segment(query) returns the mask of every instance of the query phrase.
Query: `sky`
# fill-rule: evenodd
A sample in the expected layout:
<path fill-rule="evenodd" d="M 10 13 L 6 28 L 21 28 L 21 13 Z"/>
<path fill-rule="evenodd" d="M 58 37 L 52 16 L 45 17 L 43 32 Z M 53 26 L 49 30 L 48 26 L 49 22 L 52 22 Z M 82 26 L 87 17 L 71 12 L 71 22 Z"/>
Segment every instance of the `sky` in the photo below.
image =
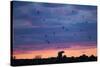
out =
<path fill-rule="evenodd" d="M 32 58 L 38 55 L 40 55 L 43 57 L 47 57 L 56 56 L 58 51 L 63 50 L 65 51 L 65 55 L 72 56 L 80 56 L 80 55 L 85 53 L 87 55 L 96 55 L 97 53 L 96 48 L 97 50 L 97 7 L 95 6 L 84 5 L 66 4 L 48 3 L 35 2 L 13 1 L 12 6 L 13 16 L 12 21 L 13 19 L 13 55 L 17 57 L 18 58 Z"/>

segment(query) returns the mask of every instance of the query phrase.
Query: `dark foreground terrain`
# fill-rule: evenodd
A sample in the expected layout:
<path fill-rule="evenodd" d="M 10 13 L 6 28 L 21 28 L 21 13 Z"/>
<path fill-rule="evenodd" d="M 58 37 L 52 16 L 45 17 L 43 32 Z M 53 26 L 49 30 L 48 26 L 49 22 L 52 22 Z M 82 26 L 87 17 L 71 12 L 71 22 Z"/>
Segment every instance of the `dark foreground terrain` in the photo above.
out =
<path fill-rule="evenodd" d="M 89 56 L 89 57 L 84 54 L 78 57 L 68 57 L 64 56 L 66 55 L 62 56 L 62 52 L 59 52 L 57 57 L 43 58 L 27 59 L 19 59 L 11 58 L 11 65 L 13 66 L 17 66 L 30 65 L 35 65 L 48 64 L 54 64 L 63 63 L 67 63 L 80 62 L 86 62 L 93 61 L 97 61 L 97 57 L 93 55 Z"/>

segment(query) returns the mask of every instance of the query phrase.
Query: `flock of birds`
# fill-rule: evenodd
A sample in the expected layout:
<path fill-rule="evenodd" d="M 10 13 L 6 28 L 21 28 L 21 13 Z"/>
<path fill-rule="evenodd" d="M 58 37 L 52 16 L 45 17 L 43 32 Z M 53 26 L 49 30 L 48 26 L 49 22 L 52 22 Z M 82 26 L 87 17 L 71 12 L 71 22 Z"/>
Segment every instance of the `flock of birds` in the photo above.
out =
<path fill-rule="evenodd" d="M 44 36 L 46 40 L 45 39 L 46 43 L 50 44 L 50 40 L 48 40 L 49 35 L 45 34 Z M 63 26 L 62 25 L 62 30 L 66 32 L 69 31 L 71 30 L 67 28 L 66 28 Z M 87 37 L 90 41 L 92 38 L 92 36 L 88 35 Z M 55 37 L 56 36 L 56 32 L 52 32 L 53 36 Z M 82 32 L 84 30 L 81 29 L 78 31 Z M 78 34 L 75 33 L 72 35 L 76 36 Z"/>
<path fill-rule="evenodd" d="M 44 36 L 46 40 L 45 39 L 46 43 L 50 44 L 50 40 L 46 39 L 48 38 L 48 35 L 46 33 Z M 65 31 L 70 31 L 70 29 L 69 29 L 64 26 L 62 26 L 61 29 Z M 90 36 L 87 36 L 90 41 L 92 38 L 92 36 L 88 35 Z M 52 33 L 55 38 L 56 33 L 57 32 L 52 32 Z M 38 9 L 37 14 L 41 14 L 41 10 L 40 12 Z M 79 32 L 80 30 L 80 32 L 84 30 L 80 29 Z M 76 12 L 72 10 L 72 13 Z M 87 21 L 84 23 L 89 23 Z M 82 18 L 85 18 L 83 15 Z M 45 21 L 45 20 L 46 19 L 42 20 Z M 76 36 L 76 34 L 73 35 Z"/>

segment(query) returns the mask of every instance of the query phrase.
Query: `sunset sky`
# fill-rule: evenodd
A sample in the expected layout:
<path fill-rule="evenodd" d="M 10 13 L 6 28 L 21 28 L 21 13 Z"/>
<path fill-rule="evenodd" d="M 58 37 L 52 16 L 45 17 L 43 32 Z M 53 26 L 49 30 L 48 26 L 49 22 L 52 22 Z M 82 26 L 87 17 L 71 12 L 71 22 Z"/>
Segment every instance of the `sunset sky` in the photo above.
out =
<path fill-rule="evenodd" d="M 13 19 L 12 17 L 13 23 L 13 37 L 14 35 L 13 42 L 13 56 L 17 56 L 15 57 L 19 59 L 26 58 L 34 58 L 34 57 L 39 55 L 44 58 L 51 57 L 56 57 L 58 52 L 58 51 L 62 50 L 65 51 L 64 55 L 69 56 L 79 56 L 83 54 L 85 54 L 89 56 L 93 54 L 93 55 L 97 55 L 97 17 L 97 8 L 96 6 L 80 5 L 65 4 L 47 3 L 27 2 L 17 1 L 13 1 L 13 9 L 12 7 L 13 13 Z"/>

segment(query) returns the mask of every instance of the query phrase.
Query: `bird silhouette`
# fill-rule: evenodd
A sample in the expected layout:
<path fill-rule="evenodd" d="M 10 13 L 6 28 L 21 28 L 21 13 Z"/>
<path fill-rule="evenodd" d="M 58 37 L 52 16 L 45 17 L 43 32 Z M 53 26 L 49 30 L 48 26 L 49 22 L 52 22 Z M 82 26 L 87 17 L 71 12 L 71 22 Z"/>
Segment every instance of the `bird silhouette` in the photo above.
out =
<path fill-rule="evenodd" d="M 63 27 L 62 25 L 62 29 L 65 29 L 64 25 Z"/>
<path fill-rule="evenodd" d="M 66 31 L 69 31 L 68 27 L 67 29 L 66 27 Z"/>
<path fill-rule="evenodd" d="M 91 40 L 93 38 L 90 36 L 88 36 L 88 39 Z"/>
<path fill-rule="evenodd" d="M 45 40 L 47 44 L 48 43 L 49 45 L 50 41 L 49 40 Z"/>
<path fill-rule="evenodd" d="M 37 10 L 37 14 L 40 14 L 40 12 L 41 11 Z"/>
<path fill-rule="evenodd" d="M 54 37 L 55 36 L 55 32 L 53 32 Z"/>
<path fill-rule="evenodd" d="M 45 36 L 44 34 L 45 38 L 47 37 L 46 33 Z"/>
<path fill-rule="evenodd" d="M 81 28 L 79 31 L 83 31 Z"/>
<path fill-rule="evenodd" d="M 62 28 L 62 29 L 66 31 L 69 31 L 69 29 L 64 27 L 63 25 Z"/>
<path fill-rule="evenodd" d="M 49 43 L 51 42 L 47 40 L 48 45 Z"/>

